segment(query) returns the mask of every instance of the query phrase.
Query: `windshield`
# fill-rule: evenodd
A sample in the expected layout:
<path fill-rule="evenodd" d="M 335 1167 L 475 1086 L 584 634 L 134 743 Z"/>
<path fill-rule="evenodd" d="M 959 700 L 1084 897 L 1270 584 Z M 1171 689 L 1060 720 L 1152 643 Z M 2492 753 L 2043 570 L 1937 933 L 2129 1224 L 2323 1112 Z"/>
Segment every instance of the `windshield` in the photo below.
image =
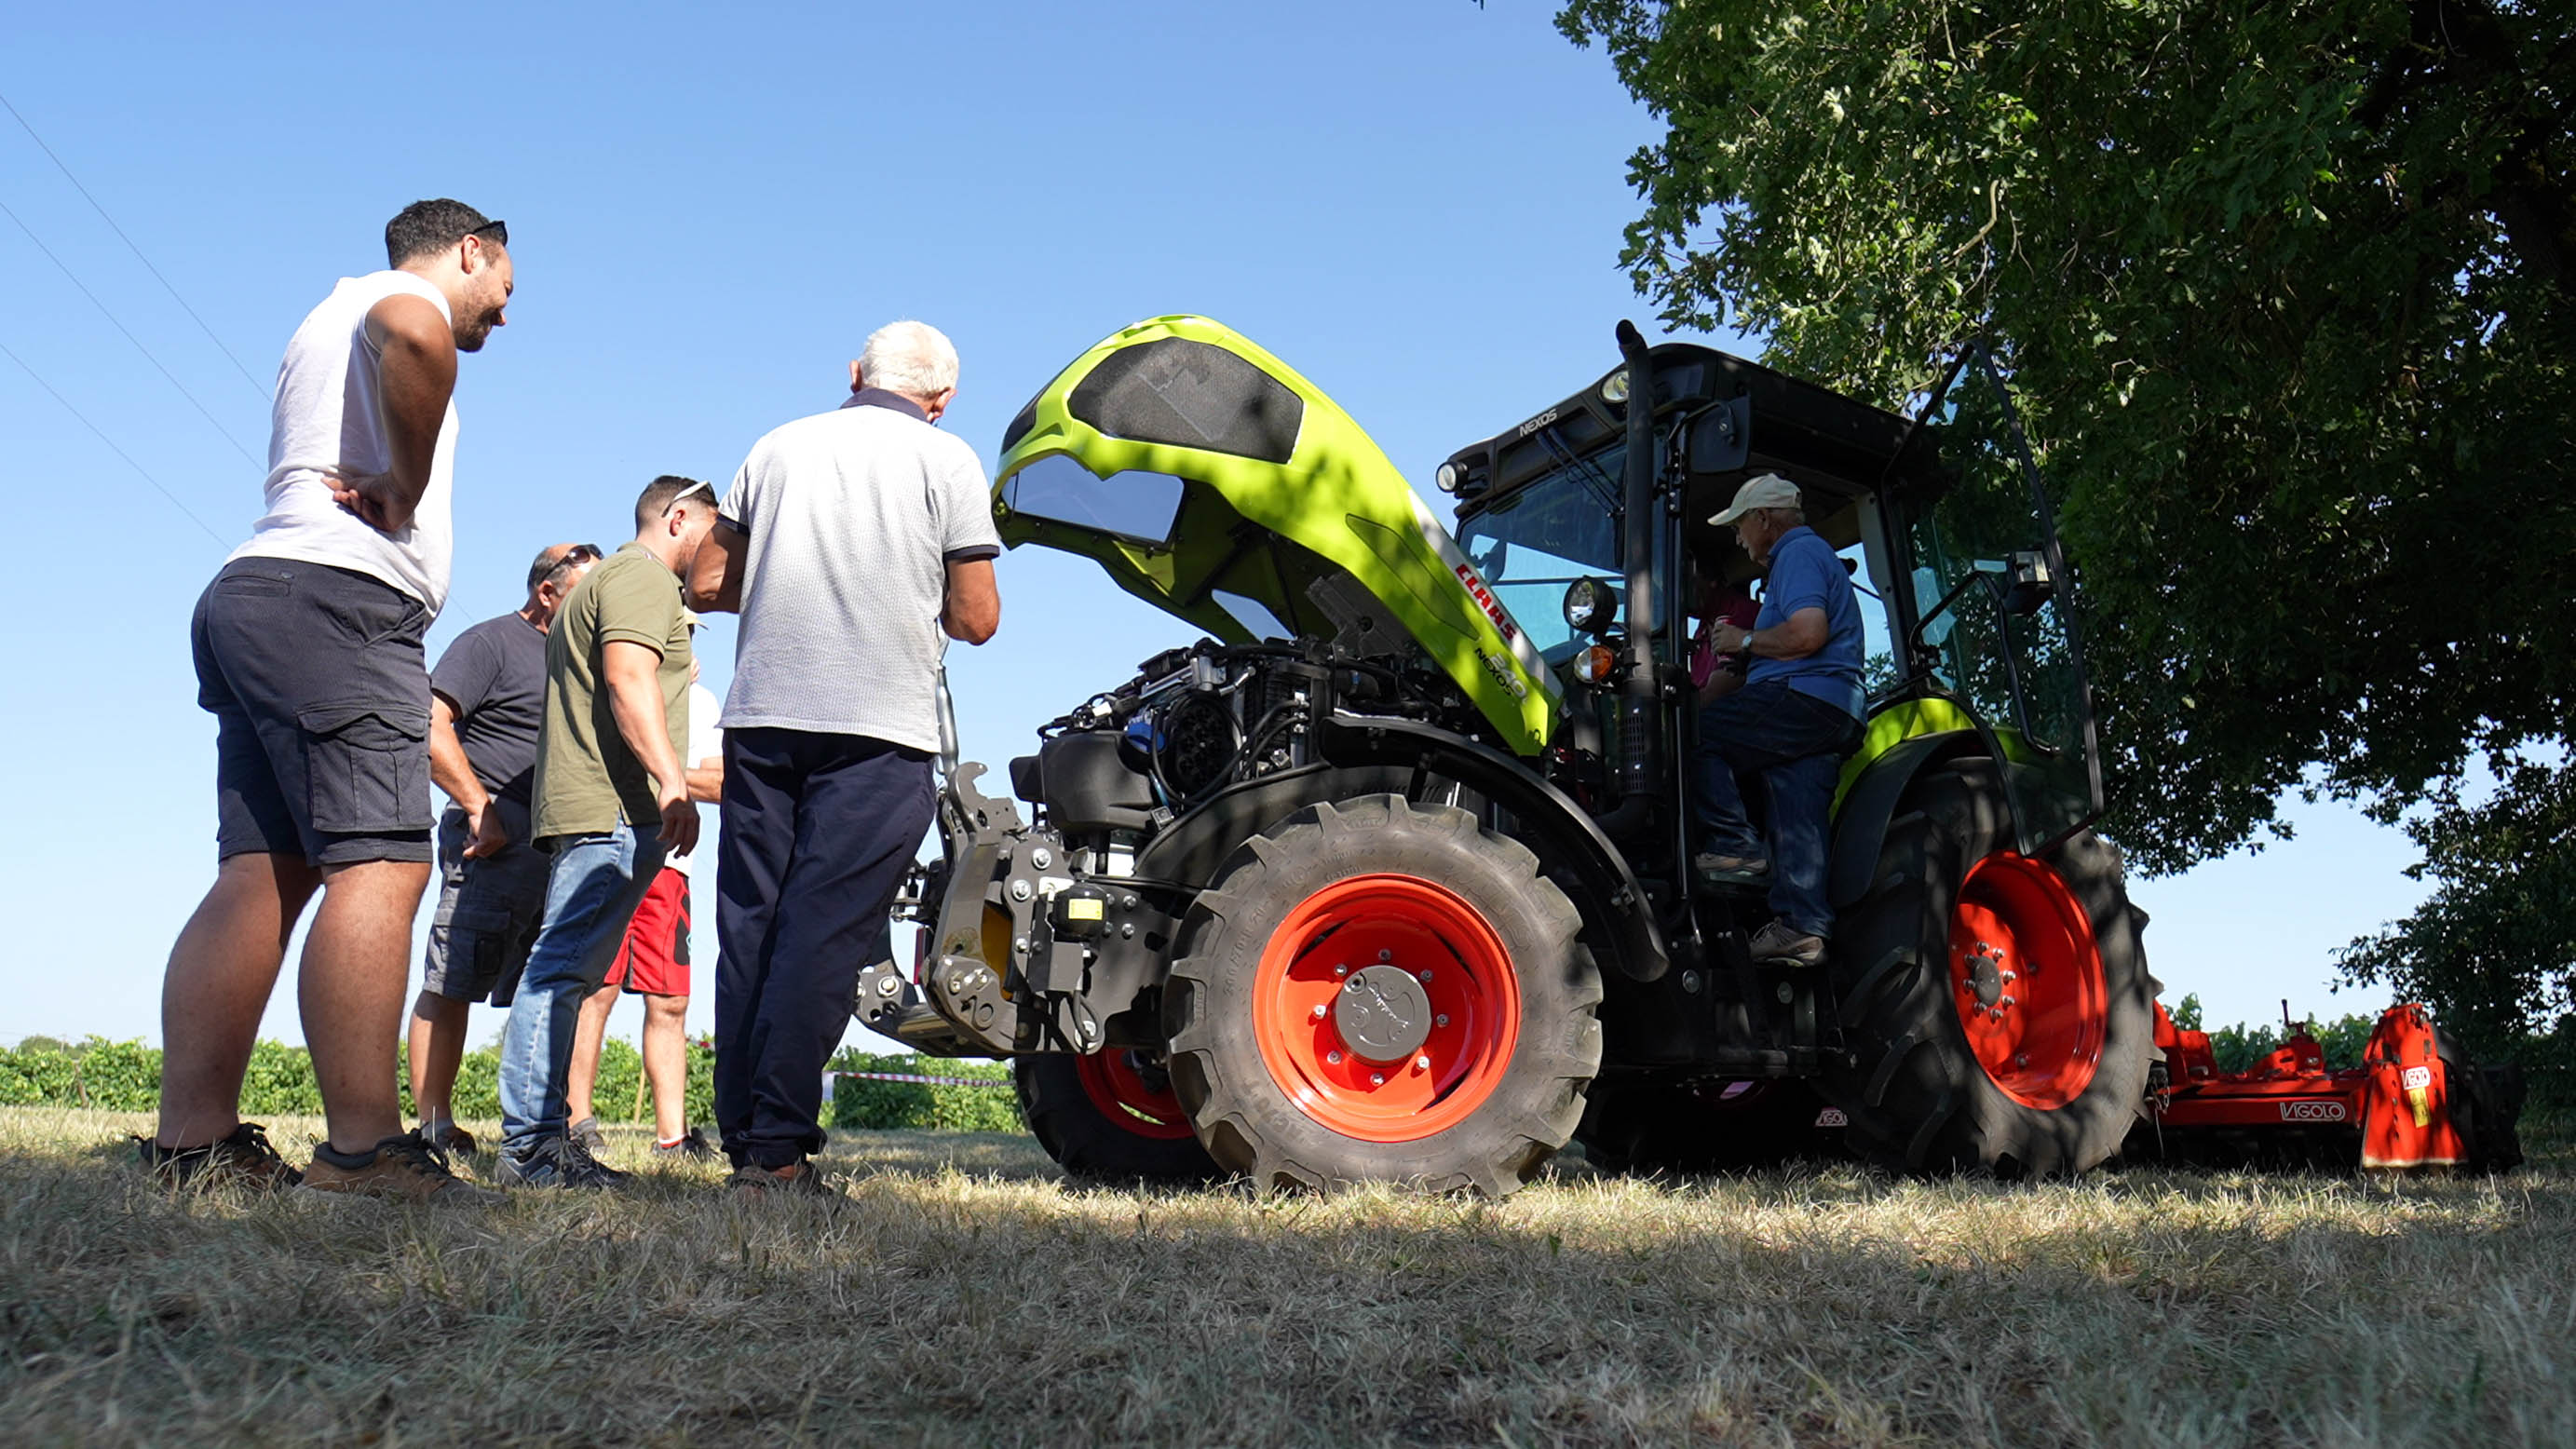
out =
<path fill-rule="evenodd" d="M 1615 512 L 1624 447 L 1615 446 L 1586 458 L 1572 459 L 1459 524 L 1460 544 L 1503 606 L 1550 665 L 1564 662 L 1581 643 L 1563 618 L 1563 597 L 1570 582 L 1587 577 L 1603 580 L 1616 595 L 1623 590 Z"/>
<path fill-rule="evenodd" d="M 1187 486 L 1182 479 L 1164 474 L 1127 469 L 1101 480 L 1069 455 L 1053 454 L 1035 460 L 1010 478 L 1003 488 L 1004 503 L 1015 513 L 1097 531 L 1152 545 L 1167 545 Z"/>

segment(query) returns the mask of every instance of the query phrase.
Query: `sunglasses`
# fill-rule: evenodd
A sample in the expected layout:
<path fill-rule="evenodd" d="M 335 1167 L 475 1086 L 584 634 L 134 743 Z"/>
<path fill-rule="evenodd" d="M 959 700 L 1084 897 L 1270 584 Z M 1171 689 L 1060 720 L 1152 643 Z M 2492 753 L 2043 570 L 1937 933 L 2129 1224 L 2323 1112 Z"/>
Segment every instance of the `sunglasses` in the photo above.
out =
<path fill-rule="evenodd" d="M 508 229 L 505 221 L 493 220 L 468 231 L 465 235 L 488 237 L 493 243 L 506 248 L 508 244 Z"/>
<path fill-rule="evenodd" d="M 551 566 L 541 578 L 541 582 L 554 579 L 567 570 L 602 559 L 605 555 L 597 545 L 577 544 L 568 549 L 564 556 Z"/>
<path fill-rule="evenodd" d="M 710 483 L 703 481 L 698 481 L 674 496 L 666 506 L 664 517 L 697 494 L 703 493 L 707 496 L 711 504 L 716 502 L 716 494 Z"/>

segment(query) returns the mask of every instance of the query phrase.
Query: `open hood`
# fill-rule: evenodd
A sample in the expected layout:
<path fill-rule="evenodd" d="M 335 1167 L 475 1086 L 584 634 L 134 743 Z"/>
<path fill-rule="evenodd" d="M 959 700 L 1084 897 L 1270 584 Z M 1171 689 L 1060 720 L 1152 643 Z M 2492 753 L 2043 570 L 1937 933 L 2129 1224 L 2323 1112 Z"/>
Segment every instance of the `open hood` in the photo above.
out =
<path fill-rule="evenodd" d="M 1008 426 L 995 488 L 995 516 L 1006 544 L 1037 543 L 1094 559 L 1121 587 L 1229 644 L 1306 635 L 1329 639 L 1364 657 L 1416 649 L 1473 700 L 1510 750 L 1531 755 L 1549 739 L 1559 690 L 1548 668 L 1448 534 L 1367 434 L 1317 387 L 1254 343 L 1206 317 L 1156 317 L 1124 329 L 1084 352 L 1042 389 Z"/>

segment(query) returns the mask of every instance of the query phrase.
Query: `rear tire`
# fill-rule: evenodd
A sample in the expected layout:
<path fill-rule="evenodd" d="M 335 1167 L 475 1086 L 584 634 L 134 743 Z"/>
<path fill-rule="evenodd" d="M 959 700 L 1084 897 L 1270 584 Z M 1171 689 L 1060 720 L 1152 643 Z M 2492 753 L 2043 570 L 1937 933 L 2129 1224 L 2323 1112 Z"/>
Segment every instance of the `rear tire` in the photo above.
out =
<path fill-rule="evenodd" d="M 1266 1191 L 1377 1180 L 1500 1198 L 1523 1184 L 1572 1136 L 1601 1053 L 1599 972 L 1577 939 L 1579 916 L 1520 843 L 1481 830 L 1473 814 L 1384 794 L 1307 808 L 1248 841 L 1191 908 L 1163 998 L 1175 1089 L 1215 1161 Z"/>
<path fill-rule="evenodd" d="M 1110 1047 L 1092 1056 L 1041 1054 L 1013 1058 L 1013 1078 L 1022 1113 L 1039 1142 L 1069 1176 L 1085 1181 L 1199 1183 L 1221 1175 L 1217 1165 L 1209 1158 L 1169 1088 L 1168 1077 L 1141 1054 Z"/>
<path fill-rule="evenodd" d="M 1849 1052 L 1825 1077 L 1826 1092 L 1848 1115 L 1847 1143 L 1856 1154 L 1885 1169 L 1910 1173 L 1979 1172 L 2012 1178 L 2082 1173 L 2115 1155 L 2139 1115 L 2153 1052 L 2153 1002 L 2160 988 L 2149 972 L 2116 850 L 2087 830 L 2034 861 L 2015 854 L 2002 777 L 1991 760 L 1974 757 L 1936 768 L 1916 783 L 1884 840 L 1871 892 L 1841 915 L 1831 960 Z"/>

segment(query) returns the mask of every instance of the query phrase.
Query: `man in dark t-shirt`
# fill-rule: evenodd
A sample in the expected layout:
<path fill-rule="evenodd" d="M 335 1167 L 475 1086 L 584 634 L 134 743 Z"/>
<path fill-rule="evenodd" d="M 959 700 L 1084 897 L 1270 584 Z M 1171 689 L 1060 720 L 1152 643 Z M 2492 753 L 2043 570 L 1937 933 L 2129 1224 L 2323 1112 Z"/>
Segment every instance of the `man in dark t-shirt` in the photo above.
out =
<path fill-rule="evenodd" d="M 425 1138 L 449 1152 L 472 1152 L 473 1138 L 453 1123 L 451 1100 L 473 1001 L 508 1006 L 536 932 L 544 901 L 549 860 L 532 844 L 531 793 L 545 695 L 547 634 L 561 602 L 602 552 L 595 546 L 560 544 L 543 550 L 529 568 L 527 600 L 519 610 L 474 624 L 449 645 L 431 674 L 430 776 L 451 800 L 437 835 L 442 884 L 409 1033 L 410 1082 Z"/>

